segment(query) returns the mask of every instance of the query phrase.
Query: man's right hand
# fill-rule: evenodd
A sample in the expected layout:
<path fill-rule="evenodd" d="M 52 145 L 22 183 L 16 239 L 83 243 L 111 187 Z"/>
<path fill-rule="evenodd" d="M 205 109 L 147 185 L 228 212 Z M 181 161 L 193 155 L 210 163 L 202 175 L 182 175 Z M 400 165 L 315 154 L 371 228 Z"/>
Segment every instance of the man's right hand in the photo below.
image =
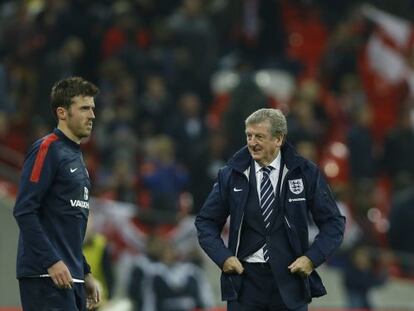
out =
<path fill-rule="evenodd" d="M 244 270 L 243 266 L 236 256 L 232 256 L 228 258 L 227 258 L 223 265 L 223 267 L 222 269 L 224 273 L 234 273 L 241 274 L 245 271 Z"/>
<path fill-rule="evenodd" d="M 55 285 L 59 287 L 60 288 L 72 288 L 73 282 L 73 280 L 70 271 L 62 260 L 60 260 L 54 264 L 50 267 L 47 269 L 49 275 L 52 279 Z"/>

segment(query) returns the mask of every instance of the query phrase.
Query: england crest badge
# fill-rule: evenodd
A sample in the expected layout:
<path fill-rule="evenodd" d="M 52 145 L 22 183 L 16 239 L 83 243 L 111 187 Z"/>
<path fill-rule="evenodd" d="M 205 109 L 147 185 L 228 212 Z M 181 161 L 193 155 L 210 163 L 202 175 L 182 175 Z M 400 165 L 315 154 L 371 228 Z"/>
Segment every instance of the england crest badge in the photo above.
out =
<path fill-rule="evenodd" d="M 289 186 L 290 191 L 295 194 L 297 195 L 301 193 L 304 189 L 303 179 L 295 179 L 293 180 L 288 180 Z"/>

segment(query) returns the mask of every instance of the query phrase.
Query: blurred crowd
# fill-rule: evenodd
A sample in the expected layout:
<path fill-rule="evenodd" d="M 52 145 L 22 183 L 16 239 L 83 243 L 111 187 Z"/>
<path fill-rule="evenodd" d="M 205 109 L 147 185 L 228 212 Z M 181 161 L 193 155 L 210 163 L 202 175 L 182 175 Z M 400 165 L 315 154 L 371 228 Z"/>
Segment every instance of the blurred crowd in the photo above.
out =
<path fill-rule="evenodd" d="M 281 108 L 288 116 L 288 138 L 302 154 L 320 165 L 327 177 L 343 212 L 348 217 L 346 238 L 342 251 L 344 260 L 336 262 L 347 272 L 349 285 L 356 269 L 375 270 L 384 259 L 395 264 L 392 273 L 405 277 L 414 275 L 414 244 L 407 238 L 414 216 L 414 30 L 411 12 L 414 8 L 413 1 L 395 1 L 389 8 L 386 1 L 348 1 L 276 0 L 270 1 L 248 0 L 24 0 L 0 2 L 0 173 L 2 179 L 15 182 L 24 154 L 31 143 L 51 130 L 55 125 L 49 106 L 49 90 L 56 80 L 78 74 L 96 83 L 102 89 L 97 101 L 97 116 L 92 137 L 84 145 L 84 156 L 92 181 L 94 198 L 108 199 L 133 205 L 130 220 L 143 242 L 134 247 L 107 230 L 108 256 L 115 261 L 123 248 L 146 257 L 144 261 L 168 264 L 179 258 L 195 265 L 191 269 L 180 267 L 173 271 L 187 271 L 191 280 L 182 287 L 192 289 L 190 298 L 176 302 L 203 308 L 203 300 L 193 283 L 203 283 L 198 274 L 199 258 L 192 250 L 176 254 L 164 245 L 186 218 L 197 213 L 212 185 L 217 172 L 232 153 L 244 144 L 244 118 L 254 110 L 263 107 Z M 171 282 L 162 283 L 157 277 L 163 269 L 155 266 L 151 284 L 160 283 L 159 290 L 168 292 L 167 286 L 178 283 L 174 276 L 165 278 Z M 384 283 L 383 264 L 381 270 L 366 287 Z M 142 285 L 148 278 L 137 268 L 132 279 Z M 130 294 L 136 305 L 141 306 L 140 295 Z M 369 262 L 355 267 L 354 263 L 365 257 Z M 361 251 L 361 244 L 374 251 Z"/>

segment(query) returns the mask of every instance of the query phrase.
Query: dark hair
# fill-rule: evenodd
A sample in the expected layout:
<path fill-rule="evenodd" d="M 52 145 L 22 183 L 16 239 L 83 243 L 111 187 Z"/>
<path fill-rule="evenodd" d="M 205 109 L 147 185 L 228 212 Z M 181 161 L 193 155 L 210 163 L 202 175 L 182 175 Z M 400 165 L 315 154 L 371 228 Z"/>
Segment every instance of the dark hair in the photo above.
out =
<path fill-rule="evenodd" d="M 52 88 L 50 96 L 51 98 L 51 106 L 53 115 L 57 120 L 57 116 L 56 109 L 59 107 L 63 107 L 67 109 L 71 106 L 73 97 L 80 96 L 89 96 L 94 97 L 99 93 L 99 89 L 97 86 L 81 77 L 70 77 L 56 82 Z"/>

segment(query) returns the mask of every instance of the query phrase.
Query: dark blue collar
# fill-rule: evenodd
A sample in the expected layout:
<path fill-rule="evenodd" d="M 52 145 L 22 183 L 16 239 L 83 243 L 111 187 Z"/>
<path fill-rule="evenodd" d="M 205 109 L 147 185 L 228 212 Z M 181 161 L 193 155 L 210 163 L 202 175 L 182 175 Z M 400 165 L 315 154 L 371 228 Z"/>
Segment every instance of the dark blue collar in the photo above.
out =
<path fill-rule="evenodd" d="M 80 144 L 77 143 L 72 140 L 65 135 L 60 129 L 56 128 L 53 131 L 53 133 L 57 135 L 60 139 L 69 145 L 77 150 L 80 150 Z"/>

